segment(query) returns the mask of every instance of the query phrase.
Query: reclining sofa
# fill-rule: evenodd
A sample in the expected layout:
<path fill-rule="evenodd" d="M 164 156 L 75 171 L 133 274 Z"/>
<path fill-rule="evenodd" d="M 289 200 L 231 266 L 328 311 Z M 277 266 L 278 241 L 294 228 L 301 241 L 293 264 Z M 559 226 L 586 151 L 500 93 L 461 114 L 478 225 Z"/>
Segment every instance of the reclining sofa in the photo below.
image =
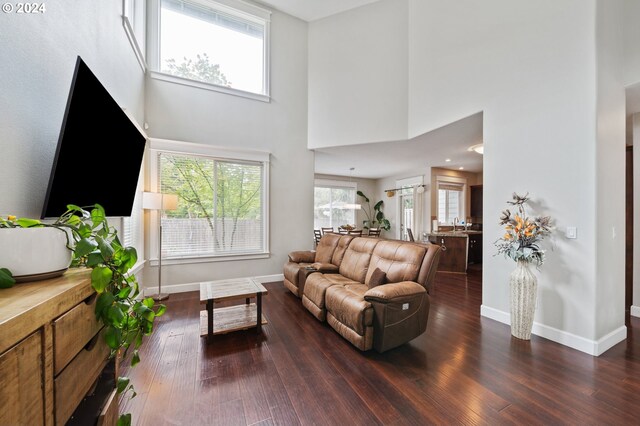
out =
<path fill-rule="evenodd" d="M 315 251 L 296 251 L 289 254 L 289 261 L 284 266 L 284 284 L 293 294 L 302 299 L 303 306 L 320 321 L 327 321 L 331 327 L 360 350 L 365 351 L 373 348 L 380 353 L 406 343 L 426 331 L 429 308 L 428 290 L 435 276 L 440 255 L 440 246 L 429 244 L 334 234 L 326 234 L 321 239 Z"/>

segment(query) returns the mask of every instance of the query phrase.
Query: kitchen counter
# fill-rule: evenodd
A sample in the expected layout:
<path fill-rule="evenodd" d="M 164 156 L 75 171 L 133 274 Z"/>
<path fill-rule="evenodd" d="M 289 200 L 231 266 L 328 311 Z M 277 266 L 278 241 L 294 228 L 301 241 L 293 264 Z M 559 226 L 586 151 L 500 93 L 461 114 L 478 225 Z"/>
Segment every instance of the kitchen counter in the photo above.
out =
<path fill-rule="evenodd" d="M 427 234 L 428 238 L 431 243 L 441 245 L 442 251 L 438 271 L 445 272 L 466 273 L 467 267 L 469 263 L 480 263 L 482 258 L 482 231 L 472 230 L 458 230 L 456 231 L 448 231 L 432 232 Z"/>

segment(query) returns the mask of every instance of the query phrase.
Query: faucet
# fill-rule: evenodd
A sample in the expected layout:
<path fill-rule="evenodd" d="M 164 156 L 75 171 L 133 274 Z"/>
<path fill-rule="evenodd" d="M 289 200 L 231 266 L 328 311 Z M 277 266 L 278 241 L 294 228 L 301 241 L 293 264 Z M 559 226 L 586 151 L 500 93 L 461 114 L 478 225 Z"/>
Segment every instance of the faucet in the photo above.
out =
<path fill-rule="evenodd" d="M 455 217 L 453 221 L 453 229 L 454 233 L 456 231 L 456 227 L 459 222 L 459 218 L 457 217 Z"/>

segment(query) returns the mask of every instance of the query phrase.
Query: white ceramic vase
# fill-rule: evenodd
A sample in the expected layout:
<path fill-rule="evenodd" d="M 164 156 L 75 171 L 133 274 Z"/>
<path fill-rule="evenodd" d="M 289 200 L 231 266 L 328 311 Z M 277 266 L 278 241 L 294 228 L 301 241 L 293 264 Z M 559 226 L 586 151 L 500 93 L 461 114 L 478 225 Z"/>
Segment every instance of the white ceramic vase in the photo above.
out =
<path fill-rule="evenodd" d="M 61 275 L 67 270 L 70 264 L 72 253 L 66 246 L 67 240 L 65 231 L 51 227 L 42 227 L 38 228 L 0 228 L 0 267 L 9 269 L 17 282 L 50 278 Z"/>
<path fill-rule="evenodd" d="M 537 290 L 537 279 L 530 269 L 530 263 L 525 261 L 518 261 L 516 269 L 510 274 L 510 294 L 511 316 L 511 333 L 514 337 L 525 340 L 530 340 L 536 306 Z"/>

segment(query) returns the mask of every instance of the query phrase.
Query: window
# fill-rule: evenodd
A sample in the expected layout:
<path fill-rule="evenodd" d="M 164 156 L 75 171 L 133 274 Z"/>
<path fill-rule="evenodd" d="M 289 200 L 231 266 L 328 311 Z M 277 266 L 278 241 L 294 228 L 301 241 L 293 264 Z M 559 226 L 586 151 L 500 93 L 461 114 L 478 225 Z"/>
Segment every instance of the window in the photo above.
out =
<path fill-rule="evenodd" d="M 443 181 L 438 181 L 438 223 L 445 225 L 452 225 L 456 217 L 463 222 L 465 217 L 463 203 L 464 184 L 455 182 Z"/>
<path fill-rule="evenodd" d="M 262 161 L 240 160 L 209 155 L 158 150 L 154 157 L 157 186 L 160 193 L 178 194 L 178 206 L 176 210 L 164 211 L 161 218 L 163 259 L 266 254 L 268 250 L 267 190 L 268 162 Z"/>
<path fill-rule="evenodd" d="M 357 188 L 355 183 L 336 181 L 325 181 L 317 180 L 315 185 L 314 194 L 314 228 L 319 229 L 323 227 L 332 227 L 335 229 L 342 225 L 348 224 L 355 225 L 356 219 L 356 192 Z"/>
<path fill-rule="evenodd" d="M 146 9 L 144 0 L 123 0 L 123 24 L 125 31 L 139 63 L 142 68 L 143 72 L 146 71 L 145 54 L 144 56 L 146 38 L 145 40 L 145 25 Z"/>
<path fill-rule="evenodd" d="M 268 40 L 270 12 L 247 3 L 230 0 L 221 0 L 217 2 L 209 0 L 155 0 L 159 3 L 157 33 L 158 40 L 155 53 L 155 69 L 164 75 L 170 75 L 178 77 L 184 82 L 189 80 L 204 83 L 212 89 L 234 94 L 255 94 L 267 97 L 269 93 L 268 76 Z"/>

